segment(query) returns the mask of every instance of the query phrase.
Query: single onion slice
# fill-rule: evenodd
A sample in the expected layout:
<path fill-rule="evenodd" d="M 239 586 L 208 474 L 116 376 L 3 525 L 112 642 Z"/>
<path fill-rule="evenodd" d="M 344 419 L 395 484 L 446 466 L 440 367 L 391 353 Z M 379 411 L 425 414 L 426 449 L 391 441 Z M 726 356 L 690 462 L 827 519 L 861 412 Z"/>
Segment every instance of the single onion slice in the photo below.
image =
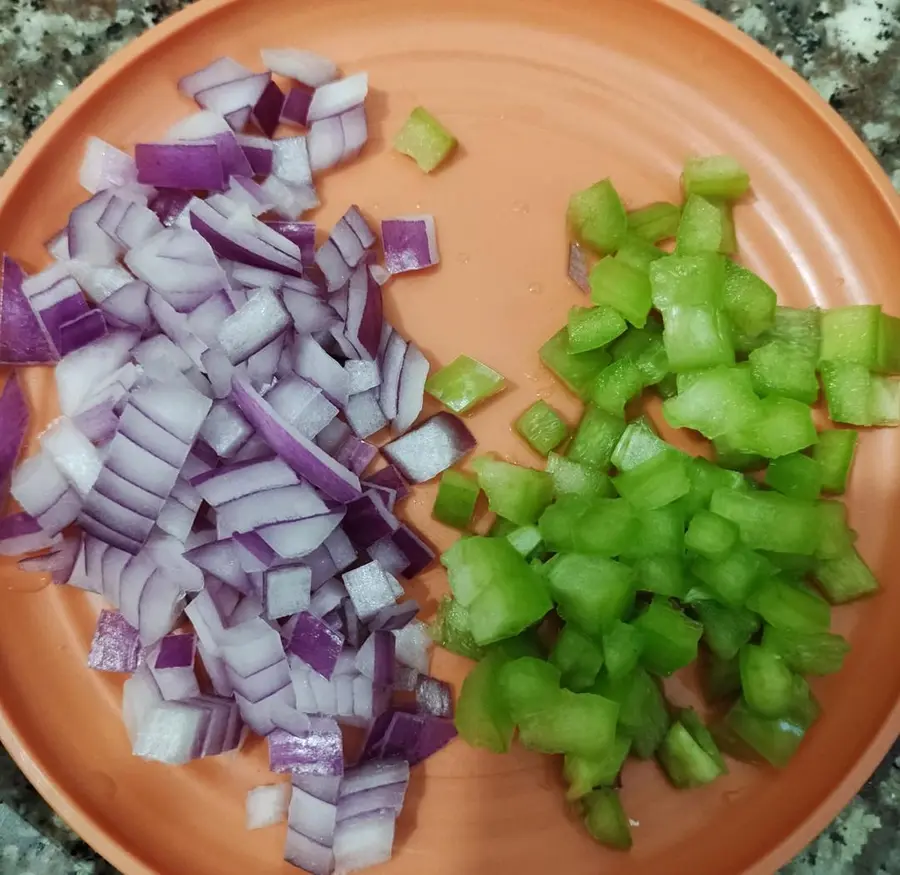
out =
<path fill-rule="evenodd" d="M 149 287 L 147 283 L 139 280 L 135 280 L 121 286 L 100 302 L 100 306 L 110 319 L 120 323 L 124 326 L 131 327 L 146 331 L 152 326 L 153 319 L 148 302 Z"/>
<path fill-rule="evenodd" d="M 277 296 L 268 289 L 262 288 L 249 298 L 247 303 L 224 321 L 220 327 L 217 336 L 218 344 L 228 357 L 232 364 L 238 364 L 259 351 L 282 333 L 290 323 L 291 317 Z"/>
<path fill-rule="evenodd" d="M 415 483 L 426 482 L 453 465 L 473 450 L 476 445 L 475 439 L 462 420 L 446 412 L 440 412 L 419 426 L 384 446 L 382 451 L 408 481 Z"/>
<path fill-rule="evenodd" d="M 368 74 L 363 72 L 352 75 L 317 87 L 312 99 L 308 113 L 308 120 L 312 122 L 324 118 L 341 114 L 363 103 L 368 91 Z"/>
<path fill-rule="evenodd" d="M 137 182 L 136 166 L 132 157 L 99 138 L 90 136 L 86 145 L 84 157 L 79 172 L 79 184 L 92 194 L 104 189 Z"/>
<path fill-rule="evenodd" d="M 48 364 L 58 359 L 46 330 L 36 316 L 23 291 L 24 273 L 18 264 L 5 254 L 2 259 L 0 281 L 0 364 L 20 365 L 35 364 Z"/>
<path fill-rule="evenodd" d="M 396 819 L 394 810 L 378 810 L 341 820 L 335 828 L 333 849 L 336 871 L 349 872 L 374 866 L 390 861 L 392 856 Z"/>
<path fill-rule="evenodd" d="M 314 92 L 314 88 L 301 84 L 292 86 L 285 98 L 281 108 L 280 121 L 291 124 L 306 126 L 308 121 L 308 113 Z"/>
<path fill-rule="evenodd" d="M 311 222 L 303 222 L 275 221 L 269 220 L 264 223 L 300 248 L 302 263 L 307 264 L 313 264 L 315 256 L 315 224 Z"/>
<path fill-rule="evenodd" d="M 326 679 L 331 678 L 344 643 L 343 636 L 331 629 L 318 617 L 304 610 L 297 618 L 292 636 L 288 644 L 288 649 L 316 672 Z"/>
<path fill-rule="evenodd" d="M 248 160 L 255 176 L 267 176 L 272 172 L 273 158 L 273 142 L 267 138 L 241 134 L 237 134 L 237 139 Z"/>
<path fill-rule="evenodd" d="M 292 186 L 300 186 L 312 184 L 312 174 L 306 137 L 301 135 L 273 140 L 273 160 L 272 173 L 285 183 Z"/>
<path fill-rule="evenodd" d="M 262 596 L 265 613 L 268 619 L 280 619 L 300 613 L 309 607 L 310 601 L 312 574 L 311 569 L 303 565 L 296 565 L 270 569 L 264 574 Z"/>
<path fill-rule="evenodd" d="M 389 605 L 379 611 L 369 622 L 368 626 L 373 632 L 383 630 L 390 632 L 395 632 L 404 628 L 412 622 L 418 614 L 420 609 L 418 603 L 412 599 L 398 604 Z"/>
<path fill-rule="evenodd" d="M 333 61 L 308 51 L 291 48 L 266 48 L 261 50 L 261 57 L 264 65 L 271 71 L 312 87 L 316 88 L 334 80 L 337 76 L 337 68 Z"/>
<path fill-rule="evenodd" d="M 254 788 L 248 792 L 246 802 L 246 829 L 251 830 L 263 828 L 279 824 L 286 820 L 291 796 L 291 785 L 287 783 L 265 785 Z"/>
<path fill-rule="evenodd" d="M 222 191 L 225 187 L 226 177 L 218 148 L 214 142 L 203 141 L 194 143 L 181 142 L 175 143 L 139 143 L 135 145 L 135 159 L 138 175 L 138 182 L 161 188 L 188 190 Z"/>
<path fill-rule="evenodd" d="M 8 378 L 0 395 L 0 421 L 3 425 L 3 430 L 0 436 L 0 488 L 4 493 L 22 446 L 30 418 L 29 409 L 17 376 L 14 371 Z"/>
<path fill-rule="evenodd" d="M 246 77 L 252 74 L 251 71 L 228 56 L 217 59 L 199 71 L 183 77 L 177 83 L 178 90 L 190 97 L 194 97 L 198 92 L 214 86 Z"/>
<path fill-rule="evenodd" d="M 344 331 L 345 335 L 358 352 L 360 358 L 374 360 L 378 351 L 383 321 L 383 307 L 381 287 L 373 280 L 365 265 L 358 265 L 351 278 L 348 289 L 347 316 Z M 354 240 L 359 239 L 353 231 Z M 333 231 L 332 239 L 337 240 Z M 347 227 L 351 227 L 348 220 Z"/>
<path fill-rule="evenodd" d="M 370 635 L 357 654 L 355 663 L 360 673 L 367 677 L 379 686 L 392 686 L 394 681 L 395 649 L 395 637 L 388 631 L 375 631 Z"/>
<path fill-rule="evenodd" d="M 388 576 L 378 564 L 374 561 L 360 567 L 344 573 L 342 579 L 358 616 L 364 622 L 373 618 L 380 610 L 396 601 L 396 594 Z"/>
<path fill-rule="evenodd" d="M 282 112 L 282 108 L 286 97 L 276 83 L 269 81 L 254 106 L 251 115 L 251 119 L 266 137 L 272 137 L 278 125 Z"/>
<path fill-rule="evenodd" d="M 17 513 L 0 518 L 0 555 L 17 555 L 36 552 L 58 544 L 62 539 L 48 534 L 40 525 L 38 521 L 26 513 Z"/>
<path fill-rule="evenodd" d="M 266 178 L 261 187 L 271 198 L 275 205 L 275 211 L 283 218 L 289 220 L 295 220 L 306 211 L 314 209 L 321 204 L 317 193 L 311 182 L 298 185 L 292 185 L 285 182 L 275 175 L 271 175 Z"/>
<path fill-rule="evenodd" d="M 186 210 L 193 197 L 192 192 L 173 189 L 162 189 L 148 202 L 148 206 L 158 218 L 164 227 L 168 227 L 176 223 L 178 219 Z M 242 148 L 247 155 L 247 148 L 242 144 Z"/>
<path fill-rule="evenodd" d="M 569 249 L 568 268 L 568 276 L 583 292 L 590 294 L 589 274 L 590 270 L 588 260 L 584 250 L 578 242 L 572 242 Z"/>
<path fill-rule="evenodd" d="M 257 73 L 209 86 L 198 91 L 193 95 L 196 102 L 202 107 L 222 115 L 234 130 L 241 130 L 249 119 L 253 108 L 260 99 L 271 79 L 270 73 Z"/>
<path fill-rule="evenodd" d="M 388 464 L 387 466 L 372 474 L 367 477 L 365 483 L 368 485 L 374 485 L 384 487 L 393 490 L 396 494 L 396 499 L 401 500 L 407 497 L 410 491 L 408 485 L 402 476 L 400 472 L 395 466 Z"/>
<path fill-rule="evenodd" d="M 418 677 L 415 691 L 416 703 L 419 712 L 441 718 L 448 718 L 453 717 L 452 696 L 449 684 L 428 675 L 422 674 Z"/>
<path fill-rule="evenodd" d="M 414 669 L 421 674 L 427 673 L 429 658 L 429 653 L 433 643 L 428 633 L 427 626 L 419 620 L 413 620 L 394 632 L 396 639 L 395 650 L 397 661 L 402 664 Z"/>
<path fill-rule="evenodd" d="M 282 730 L 277 730 L 269 735 L 268 740 L 270 769 L 274 772 L 279 773 L 287 772 L 320 776 L 341 776 L 344 770 L 342 735 L 334 719 L 317 717 L 311 720 L 310 730 L 303 736 L 294 736 Z"/>
<path fill-rule="evenodd" d="M 397 398 L 397 411 L 391 423 L 394 434 L 402 434 L 408 430 L 418 417 L 423 407 L 425 385 L 430 367 L 428 360 L 415 344 L 409 343 L 406 348 L 401 370 Z"/>
<path fill-rule="evenodd" d="M 101 310 L 91 310 L 59 325 L 59 352 L 64 355 L 81 348 L 104 337 L 108 334 L 107 322 Z"/>
<path fill-rule="evenodd" d="M 425 269 L 436 265 L 440 259 L 437 244 L 434 218 L 428 215 L 398 217 L 382 220 L 381 227 L 386 269 L 392 274 Z"/>

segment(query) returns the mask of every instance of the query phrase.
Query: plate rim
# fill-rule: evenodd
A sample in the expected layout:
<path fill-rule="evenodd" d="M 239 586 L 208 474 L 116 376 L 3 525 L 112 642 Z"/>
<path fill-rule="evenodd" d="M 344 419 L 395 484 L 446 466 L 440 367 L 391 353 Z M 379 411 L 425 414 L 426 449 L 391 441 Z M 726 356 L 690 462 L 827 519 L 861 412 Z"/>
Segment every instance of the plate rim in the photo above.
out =
<path fill-rule="evenodd" d="M 900 197 L 874 155 L 840 114 L 829 105 L 810 84 L 774 54 L 730 23 L 691 0 L 644 0 L 690 20 L 731 45 L 777 79 L 818 116 L 858 165 L 900 228 Z M 158 23 L 115 52 L 75 88 L 34 131 L 0 179 L 0 212 L 15 190 L 27 169 L 38 159 L 42 151 L 74 113 L 109 82 L 156 47 L 196 21 L 219 11 L 251 0 L 198 0 Z M 57 785 L 12 723 L 2 694 L 0 694 L 0 739 L 9 755 L 46 802 L 92 849 L 126 875 L 170 875 L 150 866 L 124 843 L 111 836 L 67 791 Z M 741 875 L 770 875 L 809 845 L 848 803 L 873 773 L 900 733 L 900 698 L 849 772 L 798 826 L 756 862 L 745 868 Z"/>

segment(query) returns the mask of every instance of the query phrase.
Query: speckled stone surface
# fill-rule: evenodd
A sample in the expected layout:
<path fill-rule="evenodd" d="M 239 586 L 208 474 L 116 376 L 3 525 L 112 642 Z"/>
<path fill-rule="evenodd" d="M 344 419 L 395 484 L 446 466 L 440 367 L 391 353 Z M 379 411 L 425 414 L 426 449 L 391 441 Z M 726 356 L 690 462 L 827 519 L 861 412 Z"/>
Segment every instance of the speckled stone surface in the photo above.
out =
<path fill-rule="evenodd" d="M 765 45 L 808 80 L 857 131 L 882 164 L 896 188 L 900 191 L 900 0 L 703 0 L 703 4 Z M 117 48 L 187 3 L 175 0 L 0 0 L 0 173 L 8 166 L 25 140 L 68 92 Z M 898 743 L 857 797 L 815 843 L 782 871 L 781 875 L 898 875 L 900 871 L 900 747 Z M 111 875 L 116 871 L 81 842 L 43 802 L 6 755 L 0 752 L 0 875 Z"/>

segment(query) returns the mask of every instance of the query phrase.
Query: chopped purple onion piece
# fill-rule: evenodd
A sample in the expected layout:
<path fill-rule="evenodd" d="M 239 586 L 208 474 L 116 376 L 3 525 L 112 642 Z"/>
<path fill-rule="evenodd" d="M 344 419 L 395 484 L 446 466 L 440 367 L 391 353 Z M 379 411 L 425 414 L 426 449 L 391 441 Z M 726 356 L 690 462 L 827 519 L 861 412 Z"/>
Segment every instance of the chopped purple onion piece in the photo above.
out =
<path fill-rule="evenodd" d="M 383 447 L 382 451 L 407 479 L 415 483 L 425 482 L 432 479 L 456 463 L 475 448 L 476 440 L 462 420 L 447 412 L 439 412 L 421 425 Z"/>
<path fill-rule="evenodd" d="M 392 274 L 425 269 L 436 265 L 440 259 L 437 246 L 434 218 L 429 215 L 421 215 L 382 220 L 382 240 L 385 256 L 385 267 Z"/>
<path fill-rule="evenodd" d="M 418 676 L 415 692 L 417 709 L 422 713 L 441 718 L 449 718 L 453 716 L 452 696 L 449 684 L 428 675 L 423 674 Z"/>
<path fill-rule="evenodd" d="M 288 649 L 326 679 L 332 676 L 344 643 L 344 637 L 329 627 L 323 620 L 304 610 L 298 617 Z"/>
<path fill-rule="evenodd" d="M 166 636 L 160 641 L 154 668 L 161 669 L 180 668 L 193 666 L 195 649 L 195 636 L 188 634 L 173 634 Z"/>
<path fill-rule="evenodd" d="M 309 732 L 305 735 L 298 737 L 277 729 L 268 736 L 270 770 L 277 773 L 290 772 L 321 776 L 339 776 L 343 774 L 344 765 L 343 754 L 343 743 L 340 729 L 334 720 L 326 718 L 313 718 Z"/>
<path fill-rule="evenodd" d="M 360 619 L 365 622 L 371 619 L 383 608 L 395 602 L 396 598 L 390 581 L 377 562 L 372 562 L 343 574 L 344 584 Z"/>
<path fill-rule="evenodd" d="M 99 671 L 132 673 L 139 667 L 141 655 L 141 643 L 136 629 L 130 625 L 118 611 L 102 610 L 98 618 L 97 625 L 88 656 L 88 667 Z"/>

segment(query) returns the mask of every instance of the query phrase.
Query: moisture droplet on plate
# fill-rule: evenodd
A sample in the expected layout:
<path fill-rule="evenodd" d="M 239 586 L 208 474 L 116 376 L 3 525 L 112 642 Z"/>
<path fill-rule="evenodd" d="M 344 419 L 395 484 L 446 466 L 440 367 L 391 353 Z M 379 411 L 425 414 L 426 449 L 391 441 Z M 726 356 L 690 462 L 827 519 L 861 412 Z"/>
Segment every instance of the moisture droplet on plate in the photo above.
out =
<path fill-rule="evenodd" d="M 513 203 L 512 208 L 513 212 L 518 213 L 524 214 L 528 214 L 530 210 L 529 205 L 523 202 L 518 201 Z"/>
<path fill-rule="evenodd" d="M 538 283 L 533 283 L 528 286 L 528 290 L 530 294 L 534 295 L 538 295 L 542 294 L 542 286 Z"/>

